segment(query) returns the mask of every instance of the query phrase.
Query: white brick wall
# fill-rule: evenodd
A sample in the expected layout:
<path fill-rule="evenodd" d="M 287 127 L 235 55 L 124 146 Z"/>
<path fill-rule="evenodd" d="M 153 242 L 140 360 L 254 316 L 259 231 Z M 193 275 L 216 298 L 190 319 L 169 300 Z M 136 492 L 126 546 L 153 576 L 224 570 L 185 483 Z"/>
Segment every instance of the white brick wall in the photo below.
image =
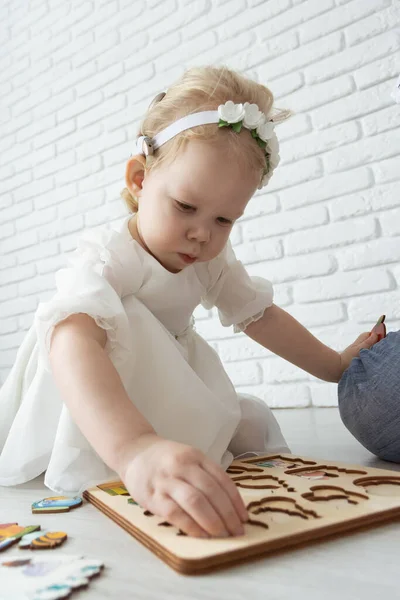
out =
<path fill-rule="evenodd" d="M 131 152 L 131 141 L 143 113 L 155 94 L 169 86 L 188 66 L 222 62 L 239 69 L 272 89 L 278 106 L 291 108 L 297 115 L 279 127 L 282 163 L 266 191 L 257 193 L 231 235 L 238 256 L 252 273 L 272 280 L 276 301 L 324 342 L 338 349 L 350 344 L 361 331 L 369 330 L 379 315 L 386 312 L 389 331 L 400 326 L 400 108 L 390 96 L 399 72 L 400 10 L 399 0 L 221 0 L 214 2 L 182 0 L 92 0 L 82 4 L 75 0 L 3 0 L 0 10 L 0 134 L 0 268 L 0 382 L 5 380 L 38 304 L 52 295 L 55 287 L 54 272 L 65 264 L 65 254 L 74 249 L 80 230 L 118 221 L 126 213 L 118 192 L 123 187 L 124 165 Z M 216 348 L 238 390 L 261 396 L 274 406 L 336 405 L 336 386 L 322 382 L 268 352 L 246 336 L 221 327 L 214 311 L 196 310 L 197 330 Z"/>

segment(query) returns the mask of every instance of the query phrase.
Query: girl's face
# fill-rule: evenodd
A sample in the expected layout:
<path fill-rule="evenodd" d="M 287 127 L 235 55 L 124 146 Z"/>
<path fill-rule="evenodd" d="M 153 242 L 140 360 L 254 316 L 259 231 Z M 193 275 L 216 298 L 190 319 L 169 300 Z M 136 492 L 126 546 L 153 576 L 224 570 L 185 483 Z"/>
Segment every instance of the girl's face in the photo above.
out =
<path fill-rule="evenodd" d="M 138 171 L 138 157 L 132 157 L 127 165 L 126 180 L 127 187 L 139 199 L 139 209 L 134 224 L 134 230 L 139 232 L 138 241 L 148 251 L 170 272 L 176 273 L 194 262 L 208 261 L 217 256 L 225 246 L 234 223 L 243 213 L 248 202 L 256 191 L 260 178 L 258 173 L 245 173 L 236 160 L 227 156 L 225 139 L 213 144 L 209 142 L 190 140 L 174 162 L 160 167 L 152 172 Z"/>

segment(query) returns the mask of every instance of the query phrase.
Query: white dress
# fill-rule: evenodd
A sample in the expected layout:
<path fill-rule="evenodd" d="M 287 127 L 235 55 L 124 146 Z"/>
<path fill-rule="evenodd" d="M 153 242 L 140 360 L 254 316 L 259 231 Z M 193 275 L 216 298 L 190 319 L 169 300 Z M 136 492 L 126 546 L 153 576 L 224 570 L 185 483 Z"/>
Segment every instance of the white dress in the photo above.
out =
<path fill-rule="evenodd" d="M 79 494 L 88 487 L 118 477 L 95 452 L 72 419 L 53 378 L 48 355 L 51 334 L 56 323 L 74 313 L 87 313 L 108 333 L 105 350 L 116 369 L 131 400 L 160 436 L 196 447 L 226 469 L 234 457 L 247 453 L 290 452 L 276 419 L 265 403 L 257 398 L 236 392 L 216 352 L 194 329 L 193 311 L 200 303 L 207 308 L 217 305 L 221 323 L 225 326 L 235 325 L 235 331 L 241 331 L 251 322 L 259 318 L 272 303 L 273 293 L 271 283 L 259 277 L 249 277 L 241 262 L 237 260 L 229 242 L 218 256 L 210 261 L 191 265 L 176 273 L 169 272 L 132 237 L 128 227 L 130 215 L 115 229 L 84 230 L 79 239 L 77 249 L 68 257 L 69 265 L 55 273 L 57 291 L 49 301 L 39 304 L 32 325 L 18 351 L 15 363 L 0 392 L 0 485 L 9 486 L 23 483 L 46 471 L 45 485 L 57 493 L 69 495 Z"/>

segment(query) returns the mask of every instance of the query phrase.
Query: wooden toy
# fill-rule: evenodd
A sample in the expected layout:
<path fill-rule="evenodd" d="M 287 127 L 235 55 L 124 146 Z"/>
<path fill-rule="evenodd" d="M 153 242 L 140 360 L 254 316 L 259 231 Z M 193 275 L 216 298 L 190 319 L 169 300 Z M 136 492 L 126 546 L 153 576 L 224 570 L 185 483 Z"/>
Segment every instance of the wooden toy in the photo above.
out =
<path fill-rule="evenodd" d="M 24 537 L 19 544 L 19 548 L 32 549 L 52 549 L 56 547 L 61 545 L 67 538 L 67 533 L 59 531 L 53 532 L 47 531 L 49 532 L 39 532 L 39 535 L 37 532 L 24 536 Z"/>
<path fill-rule="evenodd" d="M 8 548 L 15 543 L 21 538 L 25 535 L 35 531 L 40 530 L 40 525 L 29 526 L 25 527 L 20 526 L 16 523 L 6 523 L 4 524 L 0 524 L 0 552 Z"/>
<path fill-rule="evenodd" d="M 54 497 L 49 497 L 33 503 L 32 506 L 32 513 L 54 513 L 67 512 L 71 509 L 79 506 L 82 504 L 82 500 L 79 496 L 71 498 L 64 496 L 58 496 Z"/>
<path fill-rule="evenodd" d="M 92 578 L 100 574 L 104 566 L 103 562 L 96 559 L 87 559 L 79 555 L 67 555 L 60 553 L 56 555 L 36 556 L 31 554 L 20 558 L 13 557 L 8 560 L 0 561 L 0 597 L 10 599 L 58 600 L 62 598 L 69 598 L 74 591 L 85 588 L 89 585 Z"/>
<path fill-rule="evenodd" d="M 316 460 L 289 454 L 266 455 L 233 461 L 227 472 L 236 484 L 247 508 L 249 519 L 245 526 L 245 535 L 238 537 L 202 539 L 189 536 L 150 512 L 140 507 L 130 495 L 121 481 L 108 482 L 86 490 L 82 495 L 174 569 L 184 574 L 199 574 L 256 556 L 362 527 L 370 527 L 379 522 L 400 517 L 400 475 L 392 471 L 342 463 Z"/>

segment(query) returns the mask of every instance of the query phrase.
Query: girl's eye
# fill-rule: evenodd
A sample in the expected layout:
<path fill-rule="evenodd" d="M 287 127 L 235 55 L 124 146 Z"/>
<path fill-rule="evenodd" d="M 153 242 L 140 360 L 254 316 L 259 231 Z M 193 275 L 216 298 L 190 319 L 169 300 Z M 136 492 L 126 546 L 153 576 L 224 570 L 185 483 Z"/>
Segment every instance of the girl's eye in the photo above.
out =
<path fill-rule="evenodd" d="M 220 217 L 218 219 L 221 224 L 225 224 L 230 225 L 232 224 L 232 220 L 231 222 L 230 220 Z"/>
<path fill-rule="evenodd" d="M 192 209 L 193 207 L 189 205 L 187 205 L 178 201 L 176 201 L 180 208 L 187 211 L 188 210 Z"/>

